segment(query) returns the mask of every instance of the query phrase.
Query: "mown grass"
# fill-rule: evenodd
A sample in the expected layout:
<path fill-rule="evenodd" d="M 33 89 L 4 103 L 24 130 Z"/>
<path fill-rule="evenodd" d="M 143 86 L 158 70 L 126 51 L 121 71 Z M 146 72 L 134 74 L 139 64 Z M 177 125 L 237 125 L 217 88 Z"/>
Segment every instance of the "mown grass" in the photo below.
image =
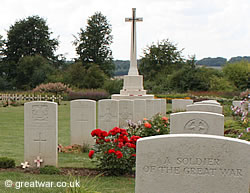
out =
<path fill-rule="evenodd" d="M 16 107 L 0 107 L 0 157 L 5 156 L 15 159 L 17 165 L 24 161 L 24 106 L 18 106 Z M 61 188 L 57 187 L 51 188 L 27 188 L 15 189 L 14 187 L 10 188 L 5 188 L 4 183 L 6 179 L 14 181 L 12 182 L 23 181 L 51 181 L 55 182 L 66 181 L 68 182 L 73 179 L 68 176 L 54 175 L 42 175 L 28 174 L 16 172 L 2 172 L 0 174 L 0 192 L 24 192 L 30 193 L 43 192 L 41 193 L 50 192 L 65 192 L 67 188 Z M 86 177 L 81 177 L 80 180 L 82 186 L 91 186 L 94 184 L 95 191 L 106 193 L 127 193 L 134 192 L 134 188 L 135 182 L 134 178 L 122 177 L 103 177 L 96 177 L 98 178 Z M 58 142 L 64 146 L 69 145 L 70 143 L 70 107 L 69 102 L 64 102 L 58 106 Z M 71 154 L 59 153 L 59 167 L 72 167 L 95 168 L 95 166 L 90 161 L 87 153 Z M 224 108 L 225 120 L 225 128 L 234 128 L 239 130 L 243 129 L 237 121 L 233 120 L 229 107 L 225 106 Z M 167 104 L 167 111 L 171 110 L 171 104 Z M 246 141 L 250 138 L 248 133 Z M 234 138 L 236 135 L 232 135 Z"/>
<path fill-rule="evenodd" d="M 0 157 L 5 156 L 15 159 L 16 165 L 20 165 L 24 160 L 24 106 L 18 106 L 16 107 L 0 107 Z M 43 193 L 52 192 L 65 192 L 67 188 L 60 188 L 56 187 L 52 188 L 23 188 L 19 189 L 11 188 L 6 188 L 4 184 L 5 180 L 12 180 L 13 182 L 22 181 L 51 181 L 55 182 L 64 181 L 69 181 L 70 180 L 69 176 L 52 175 L 43 175 L 27 174 L 15 172 L 5 172 L 1 171 L 0 174 L 0 193 L 4 192 L 8 193 L 17 192 L 34 193 L 39 192 Z M 86 179 L 88 181 L 92 180 L 96 186 L 95 190 L 99 192 L 106 193 L 115 193 L 122 192 L 120 193 L 134 192 L 134 178 L 118 177 L 99 177 L 93 180 L 92 177 L 81 177 L 81 185 L 86 184 Z M 70 107 L 69 102 L 62 102 L 64 103 L 58 106 L 58 142 L 64 146 L 69 145 L 70 143 Z M 72 167 L 95 168 L 95 166 L 90 161 L 88 157 L 88 153 L 72 154 L 59 153 L 59 167 Z"/>

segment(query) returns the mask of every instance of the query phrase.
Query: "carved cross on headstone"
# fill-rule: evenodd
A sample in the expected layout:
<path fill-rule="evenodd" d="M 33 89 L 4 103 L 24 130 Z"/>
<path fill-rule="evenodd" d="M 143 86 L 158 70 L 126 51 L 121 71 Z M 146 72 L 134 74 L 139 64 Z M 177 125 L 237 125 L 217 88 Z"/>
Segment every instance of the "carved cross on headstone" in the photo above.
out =
<path fill-rule="evenodd" d="M 46 139 L 42 139 L 41 136 L 41 132 L 39 132 L 39 139 L 34 139 L 34 142 L 38 142 L 39 144 L 39 155 L 41 152 L 41 144 L 42 142 L 46 142 L 47 140 Z"/>
<path fill-rule="evenodd" d="M 128 74 L 129 75 L 138 75 L 137 63 L 137 59 L 136 42 L 136 22 L 143 21 L 143 18 L 136 18 L 136 8 L 132 8 L 132 18 L 125 18 L 125 21 L 128 22 L 132 22 L 131 37 L 131 44 L 130 61 L 130 68 Z"/>

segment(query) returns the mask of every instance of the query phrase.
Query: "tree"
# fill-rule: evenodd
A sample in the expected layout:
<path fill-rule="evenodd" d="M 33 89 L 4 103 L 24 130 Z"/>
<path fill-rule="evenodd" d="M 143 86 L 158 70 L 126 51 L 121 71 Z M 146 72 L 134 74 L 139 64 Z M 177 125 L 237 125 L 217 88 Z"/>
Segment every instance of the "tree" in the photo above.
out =
<path fill-rule="evenodd" d="M 232 63 L 228 63 L 224 66 L 222 70 L 225 75 L 226 78 L 234 84 L 234 86 L 240 90 L 244 90 L 248 88 L 249 88 L 250 83 L 249 80 L 249 76 L 250 62 L 249 62 L 245 60 L 241 60 L 243 61 Z"/>
<path fill-rule="evenodd" d="M 7 39 L 5 44 L 6 48 L 4 51 L 5 59 L 4 57 L 5 65 L 5 69 L 8 79 L 16 78 L 18 65 L 19 60 L 25 56 L 33 56 L 37 55 L 37 54 L 50 61 L 54 61 L 56 58 L 54 53 L 58 45 L 58 40 L 49 38 L 53 32 L 49 32 L 49 28 L 44 19 L 37 16 L 33 16 L 17 21 L 14 25 L 10 26 L 10 28 L 7 32 Z"/>
<path fill-rule="evenodd" d="M 166 76 L 167 75 L 172 73 L 175 69 L 179 69 L 184 63 L 184 59 L 181 55 L 182 50 L 179 51 L 176 46 L 167 39 L 168 40 L 163 40 L 155 45 L 153 44 L 145 49 L 144 52 L 144 57 L 142 57 L 139 67 L 140 73 L 144 75 L 144 79 L 147 80 L 154 80 L 158 77 L 162 75 Z"/>
<path fill-rule="evenodd" d="M 99 12 L 97 12 L 87 20 L 87 24 L 86 29 L 80 29 L 80 33 L 78 33 L 79 38 L 75 37 L 74 45 L 76 46 L 76 51 L 79 56 L 79 60 L 82 61 L 83 65 L 89 68 L 93 64 L 97 64 L 104 73 L 110 77 L 113 75 L 114 69 L 115 67 L 112 60 L 112 52 L 110 48 L 112 41 L 113 37 L 111 34 L 112 31 L 111 26 L 107 20 L 107 18 Z"/>
<path fill-rule="evenodd" d="M 3 56 L 3 52 L 4 40 L 1 38 L 3 38 L 0 34 L 0 61 L 2 61 Z"/>
<path fill-rule="evenodd" d="M 20 59 L 18 63 L 16 81 L 16 87 L 19 89 L 30 89 L 34 88 L 38 85 L 46 81 L 47 77 L 49 76 L 52 71 L 52 68 L 47 59 L 43 58 L 42 56 L 36 55 L 34 56 L 26 56 Z"/>
<path fill-rule="evenodd" d="M 103 71 L 100 69 L 98 65 L 94 64 L 93 64 L 88 68 L 82 65 L 82 62 L 77 62 L 73 64 L 66 70 L 64 78 L 64 83 L 69 84 L 76 87 L 81 88 L 88 88 L 86 89 L 94 88 L 92 89 L 101 88 L 104 84 L 104 83 L 107 78 Z"/>

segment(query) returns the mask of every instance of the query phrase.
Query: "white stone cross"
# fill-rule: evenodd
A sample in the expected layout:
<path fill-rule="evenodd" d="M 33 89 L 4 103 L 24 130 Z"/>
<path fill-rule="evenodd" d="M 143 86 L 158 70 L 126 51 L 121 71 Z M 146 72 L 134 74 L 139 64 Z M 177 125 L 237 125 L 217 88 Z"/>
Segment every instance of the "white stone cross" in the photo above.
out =
<path fill-rule="evenodd" d="M 41 165 L 41 161 L 42 162 L 44 161 L 39 157 L 41 156 L 36 156 L 38 157 L 34 160 L 34 164 L 35 162 L 37 166 L 39 169 Z"/>
<path fill-rule="evenodd" d="M 143 21 L 143 18 L 136 18 L 136 8 L 132 8 L 132 18 L 125 18 L 125 21 L 128 22 L 132 22 L 131 37 L 131 43 L 130 60 L 130 68 L 128 74 L 129 75 L 139 75 L 137 67 L 137 61 L 136 40 L 136 22 L 139 21 Z"/>
<path fill-rule="evenodd" d="M 38 142 L 39 144 L 39 155 L 41 152 L 41 142 L 45 142 L 48 140 L 44 139 L 41 139 L 41 132 L 39 132 L 39 139 L 34 139 L 34 142 Z"/>

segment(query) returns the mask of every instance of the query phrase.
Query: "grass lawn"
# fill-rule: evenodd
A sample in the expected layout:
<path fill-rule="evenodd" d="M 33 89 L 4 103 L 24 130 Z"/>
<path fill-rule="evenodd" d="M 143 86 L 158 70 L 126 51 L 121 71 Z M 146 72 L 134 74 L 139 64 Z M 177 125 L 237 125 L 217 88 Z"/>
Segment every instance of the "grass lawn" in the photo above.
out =
<path fill-rule="evenodd" d="M 4 156 L 15 159 L 17 165 L 24 161 L 24 106 L 20 106 L 16 107 L 0 107 L 0 157 Z M 0 192 L 33 192 L 65 192 L 65 188 L 23 188 L 19 189 L 11 188 L 5 188 L 4 184 L 5 180 L 12 180 L 13 182 L 22 181 L 52 181 L 56 182 L 65 181 L 70 181 L 70 176 L 51 175 L 45 175 L 27 174 L 16 172 L 0 172 Z M 104 193 L 116 193 L 120 192 L 123 193 L 134 192 L 134 178 L 122 177 L 100 177 L 93 179 L 90 177 L 81 177 L 81 182 L 80 184 L 84 186 L 89 180 L 96 186 L 95 190 Z M 63 104 L 58 106 L 58 139 L 59 143 L 64 146 L 70 144 L 70 107 L 69 102 L 64 102 Z M 90 161 L 88 157 L 88 153 L 78 154 L 71 154 L 59 153 L 59 167 L 73 167 L 96 168 Z"/>
<path fill-rule="evenodd" d="M 24 161 L 24 106 L 18 106 L 16 107 L 0 107 L 0 157 L 4 156 L 15 159 L 17 165 Z M 40 181 L 67 182 L 73 181 L 77 179 L 75 176 L 73 179 L 69 176 L 55 175 L 44 175 L 30 174 L 18 172 L 0 171 L 0 192 L 35 192 L 65 192 L 67 188 L 61 188 L 57 187 L 51 188 L 27 188 L 15 189 L 14 187 L 10 188 L 5 188 L 4 184 L 5 180 L 12 180 L 13 182 L 26 181 L 30 182 L 33 181 Z M 90 177 L 83 177 L 79 178 L 81 186 L 94 187 L 96 191 L 104 193 L 127 193 L 134 192 L 134 188 L 135 182 L 134 178 L 124 177 L 103 177 L 101 176 L 96 178 Z M 58 142 L 64 146 L 69 145 L 70 143 L 70 107 L 69 102 L 64 102 L 58 106 L 58 117 L 59 121 L 58 132 Z M 59 167 L 71 167 L 94 168 L 96 167 L 90 161 L 87 153 L 75 154 L 71 154 L 59 153 Z M 227 111 L 225 118 L 225 128 L 237 127 L 241 130 L 241 126 L 233 120 L 229 113 Z M 246 140 L 250 140 L 249 132 L 247 133 Z M 167 104 L 167 110 L 171 109 L 171 104 Z"/>

